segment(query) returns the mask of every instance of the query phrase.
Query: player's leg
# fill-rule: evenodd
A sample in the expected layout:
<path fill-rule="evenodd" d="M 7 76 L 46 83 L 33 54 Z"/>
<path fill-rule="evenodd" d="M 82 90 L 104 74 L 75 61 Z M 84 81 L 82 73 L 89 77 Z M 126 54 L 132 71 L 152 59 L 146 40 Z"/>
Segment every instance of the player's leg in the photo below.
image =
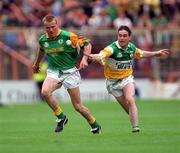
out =
<path fill-rule="evenodd" d="M 119 104 L 120 104 L 127 114 L 129 114 L 129 107 L 125 99 L 124 95 L 117 97 L 115 97 Z"/>
<path fill-rule="evenodd" d="M 42 95 L 47 103 L 54 112 L 57 118 L 58 118 L 57 121 L 57 126 L 55 130 L 55 132 L 61 132 L 63 130 L 63 126 L 67 123 L 68 119 L 67 118 L 64 114 L 55 97 L 52 93 L 54 92 L 52 91 L 55 91 L 58 87 L 57 82 L 58 84 L 58 80 L 55 79 L 50 77 L 46 77 L 46 79 L 44 81 L 42 88 Z"/>
<path fill-rule="evenodd" d="M 129 108 L 127 103 L 123 94 L 122 88 L 124 84 L 124 82 L 123 84 L 123 80 L 119 80 L 115 79 L 114 80 L 110 79 L 112 80 L 106 80 L 106 87 L 109 93 L 110 94 L 111 94 L 115 97 L 119 104 L 120 104 L 127 114 L 129 114 Z M 126 82 L 128 81 L 124 81 L 125 82 Z"/>
<path fill-rule="evenodd" d="M 129 115 L 131 123 L 133 128 L 132 132 L 139 132 L 140 128 L 139 130 L 138 123 L 139 125 L 138 116 L 138 111 L 135 100 L 135 86 L 133 82 L 131 82 L 127 84 L 123 87 L 123 91 L 124 99 L 126 102 L 128 106 L 129 110 Z"/>
<path fill-rule="evenodd" d="M 79 87 L 74 88 L 68 89 L 68 92 L 70 96 L 73 106 L 77 112 L 79 112 L 87 121 L 90 124 L 91 128 L 91 132 L 96 133 L 100 133 L 101 127 L 96 121 L 96 120 L 90 113 L 87 107 L 84 106 L 81 101 L 80 92 Z"/>

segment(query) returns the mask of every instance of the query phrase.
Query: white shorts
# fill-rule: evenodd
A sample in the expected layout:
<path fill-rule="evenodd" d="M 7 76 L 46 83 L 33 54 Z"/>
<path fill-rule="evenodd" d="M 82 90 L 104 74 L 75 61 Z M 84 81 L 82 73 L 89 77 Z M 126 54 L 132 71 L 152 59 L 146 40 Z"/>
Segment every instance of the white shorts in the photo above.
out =
<path fill-rule="evenodd" d="M 123 94 L 123 93 L 122 89 L 129 83 L 134 83 L 134 78 L 133 76 L 129 76 L 129 77 L 121 79 L 110 79 L 106 80 L 106 87 L 109 93 L 116 97 L 122 96 Z"/>
<path fill-rule="evenodd" d="M 62 70 L 55 70 L 47 69 L 47 77 L 50 77 L 55 79 L 59 81 L 60 81 L 68 75 L 69 75 L 63 82 L 62 85 L 63 85 L 65 89 L 69 89 L 79 87 L 79 85 L 81 82 L 81 77 L 79 71 L 78 71 L 74 73 L 73 72 L 77 70 L 77 68 L 76 67 L 66 70 L 60 71 Z M 68 74 L 73 73 L 72 75 L 71 75 Z"/>

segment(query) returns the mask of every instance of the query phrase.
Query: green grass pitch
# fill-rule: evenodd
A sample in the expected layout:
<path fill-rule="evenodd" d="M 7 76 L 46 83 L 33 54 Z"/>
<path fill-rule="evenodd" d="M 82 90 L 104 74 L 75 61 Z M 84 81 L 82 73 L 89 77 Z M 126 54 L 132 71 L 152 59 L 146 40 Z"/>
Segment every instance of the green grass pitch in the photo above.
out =
<path fill-rule="evenodd" d="M 97 118 L 98 122 L 102 125 L 102 133 L 99 135 L 94 135 L 89 132 L 90 128 L 85 119 L 83 118 L 75 111 L 70 103 L 62 103 L 61 105 L 65 113 L 68 117 L 69 121 L 63 132 L 59 134 L 54 134 L 55 123 L 55 119 L 53 113 L 45 103 L 25 105 L 16 105 L 0 107 L 0 152 L 3 153 L 180 153 L 180 101 L 177 100 L 155 101 L 148 100 L 150 101 L 136 101 L 139 109 L 139 115 L 141 131 L 140 133 L 131 133 L 131 128 L 128 117 L 118 104 L 114 101 L 112 102 L 84 103 L 88 107 L 93 115 Z"/>

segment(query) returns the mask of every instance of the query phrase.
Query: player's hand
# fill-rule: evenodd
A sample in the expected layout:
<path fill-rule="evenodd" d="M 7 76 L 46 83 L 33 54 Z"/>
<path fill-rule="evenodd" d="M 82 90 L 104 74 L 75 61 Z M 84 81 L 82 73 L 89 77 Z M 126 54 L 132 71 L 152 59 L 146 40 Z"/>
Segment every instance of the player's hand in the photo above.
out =
<path fill-rule="evenodd" d="M 40 70 L 39 66 L 38 66 L 34 64 L 32 67 L 33 73 L 39 73 L 40 71 Z"/>
<path fill-rule="evenodd" d="M 99 54 L 90 54 L 89 57 L 92 61 L 95 61 L 101 64 L 102 65 L 104 65 L 104 61 Z"/>
<path fill-rule="evenodd" d="M 156 56 L 161 58 L 165 58 L 164 59 L 168 57 L 169 55 L 169 50 L 167 49 L 163 49 L 158 51 L 157 52 Z"/>
<path fill-rule="evenodd" d="M 101 63 L 99 64 L 104 65 L 104 61 L 99 54 L 88 54 L 84 53 L 84 56 L 87 56 L 89 60 L 89 61 Z"/>
<path fill-rule="evenodd" d="M 98 55 L 100 54 L 90 54 L 89 57 L 89 59 L 93 61 L 97 61 L 97 62 L 101 60 L 100 56 Z"/>
<path fill-rule="evenodd" d="M 87 58 L 83 57 L 80 63 L 79 67 L 82 69 L 86 68 L 88 65 L 88 63 Z"/>

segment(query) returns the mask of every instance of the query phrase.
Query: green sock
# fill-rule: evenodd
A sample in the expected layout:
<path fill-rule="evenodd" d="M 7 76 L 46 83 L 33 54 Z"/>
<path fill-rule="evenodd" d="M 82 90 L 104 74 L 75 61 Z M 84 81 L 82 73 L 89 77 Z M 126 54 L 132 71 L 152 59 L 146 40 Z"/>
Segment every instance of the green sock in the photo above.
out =
<path fill-rule="evenodd" d="M 132 126 L 135 127 L 140 127 L 138 125 L 134 125 L 136 126 Z"/>
<path fill-rule="evenodd" d="M 139 126 L 137 125 L 135 126 L 131 127 L 133 128 L 139 128 Z"/>
<path fill-rule="evenodd" d="M 62 113 L 59 115 L 57 115 L 57 118 L 60 119 L 64 119 L 66 116 Z"/>
<path fill-rule="evenodd" d="M 89 125 L 93 128 L 100 127 L 100 126 L 96 121 L 92 124 Z"/>

